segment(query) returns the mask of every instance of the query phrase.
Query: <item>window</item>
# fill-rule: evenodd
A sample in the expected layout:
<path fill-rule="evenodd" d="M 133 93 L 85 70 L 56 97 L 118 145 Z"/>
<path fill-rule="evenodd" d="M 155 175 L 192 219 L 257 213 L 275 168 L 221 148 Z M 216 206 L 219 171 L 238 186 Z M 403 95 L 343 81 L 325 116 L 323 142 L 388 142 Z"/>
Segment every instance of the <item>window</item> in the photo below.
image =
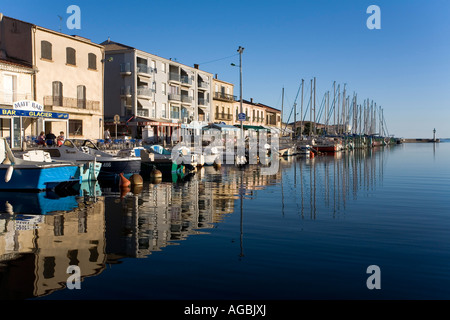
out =
<path fill-rule="evenodd" d="M 71 65 L 76 65 L 76 53 L 75 49 L 68 47 L 66 49 L 66 64 Z"/>
<path fill-rule="evenodd" d="M 166 94 L 166 83 L 161 83 L 161 86 L 162 94 Z"/>
<path fill-rule="evenodd" d="M 161 116 L 162 118 L 166 118 L 167 117 L 166 112 L 166 105 L 164 102 L 161 107 Z"/>
<path fill-rule="evenodd" d="M 166 64 L 164 63 L 163 62 L 161 66 L 162 72 L 166 72 Z"/>
<path fill-rule="evenodd" d="M 79 136 L 83 135 L 83 124 L 82 120 L 73 120 L 69 119 L 69 135 L 74 136 Z"/>
<path fill-rule="evenodd" d="M 4 89 L 4 103 L 9 104 L 13 104 L 17 99 L 17 77 L 18 76 L 14 75 L 5 74 L 3 77 Z"/>
<path fill-rule="evenodd" d="M 52 59 L 52 45 L 50 42 L 46 41 L 41 41 L 41 59 L 53 60 Z"/>
<path fill-rule="evenodd" d="M 175 106 L 171 106 L 171 118 L 174 119 L 179 119 L 179 107 Z"/>
<path fill-rule="evenodd" d="M 97 58 L 95 54 L 91 53 L 89 53 L 88 56 L 88 68 L 92 70 L 97 70 Z"/>
<path fill-rule="evenodd" d="M 77 107 L 81 109 L 85 109 L 86 107 L 86 86 L 82 85 L 78 85 L 80 86 L 77 86 Z"/>
<path fill-rule="evenodd" d="M 63 86 L 62 82 L 58 81 L 54 81 L 52 84 L 52 88 L 53 104 L 55 106 L 63 106 Z"/>

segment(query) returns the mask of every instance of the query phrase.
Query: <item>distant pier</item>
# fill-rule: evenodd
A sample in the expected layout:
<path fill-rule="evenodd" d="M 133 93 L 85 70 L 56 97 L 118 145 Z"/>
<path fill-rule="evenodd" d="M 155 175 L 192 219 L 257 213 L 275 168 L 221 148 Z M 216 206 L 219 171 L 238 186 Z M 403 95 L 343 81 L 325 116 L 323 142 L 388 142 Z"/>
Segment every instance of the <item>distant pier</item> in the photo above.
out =
<path fill-rule="evenodd" d="M 431 143 L 435 142 L 436 143 L 440 142 L 440 139 L 422 139 L 418 138 L 420 139 L 401 139 L 401 142 L 406 143 Z"/>

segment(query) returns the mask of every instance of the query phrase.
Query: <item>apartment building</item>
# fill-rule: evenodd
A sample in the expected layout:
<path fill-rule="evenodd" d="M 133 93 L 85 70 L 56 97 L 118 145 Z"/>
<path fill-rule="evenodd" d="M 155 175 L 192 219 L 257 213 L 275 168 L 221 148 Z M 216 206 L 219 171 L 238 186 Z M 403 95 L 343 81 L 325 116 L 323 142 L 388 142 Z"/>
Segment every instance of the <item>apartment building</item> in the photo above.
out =
<path fill-rule="evenodd" d="M 242 107 L 243 111 L 246 115 L 246 119 L 243 123 L 243 125 L 248 126 L 260 126 L 268 128 L 281 128 L 281 111 L 275 108 L 266 105 L 261 103 L 257 103 L 253 101 L 253 97 L 249 100 L 243 99 Z M 234 103 L 234 120 L 235 118 L 234 124 L 241 124 L 238 120 L 238 115 L 240 112 L 240 102 L 238 101 Z"/>
<path fill-rule="evenodd" d="M 113 135 L 115 131 L 114 118 L 119 119 L 118 135 L 126 134 L 138 138 L 151 139 L 156 142 L 169 141 L 175 128 L 183 127 L 188 128 L 194 121 L 204 125 L 212 121 L 213 115 L 211 111 L 212 103 L 211 89 L 213 77 L 210 73 L 200 70 L 197 65 L 190 67 L 171 59 L 166 59 L 108 39 L 108 40 L 100 44 L 105 47 L 105 57 L 107 62 L 105 66 L 105 117 Z"/>
<path fill-rule="evenodd" d="M 213 80 L 213 98 L 214 122 L 219 123 L 224 123 L 230 125 L 235 124 L 235 117 L 237 120 L 237 115 L 234 115 L 234 104 L 237 98 L 233 95 L 234 87 L 232 83 L 227 82 L 218 79 L 217 74 L 216 74 Z"/>
<path fill-rule="evenodd" d="M 13 100 L 18 99 L 31 98 L 33 103 L 44 111 L 33 117 L 27 116 L 32 124 L 29 130 L 31 135 L 37 135 L 41 131 L 57 133 L 63 130 L 68 137 L 95 139 L 102 137 L 103 115 L 103 74 L 104 50 L 102 46 L 94 43 L 88 39 L 77 36 L 71 36 L 12 18 L 0 15 L 0 50 L 2 57 L 5 61 L 19 63 L 30 68 L 32 80 L 31 84 L 32 88 L 29 95 L 19 96 L 24 93 L 18 91 Z M 20 120 L 26 133 L 28 129 L 22 115 Z M 3 90 L 9 90 L 10 84 L 6 84 Z M 11 81 L 13 88 L 15 79 Z M 16 84 L 19 85 L 19 77 Z M 25 91 L 30 90 L 23 87 Z"/>

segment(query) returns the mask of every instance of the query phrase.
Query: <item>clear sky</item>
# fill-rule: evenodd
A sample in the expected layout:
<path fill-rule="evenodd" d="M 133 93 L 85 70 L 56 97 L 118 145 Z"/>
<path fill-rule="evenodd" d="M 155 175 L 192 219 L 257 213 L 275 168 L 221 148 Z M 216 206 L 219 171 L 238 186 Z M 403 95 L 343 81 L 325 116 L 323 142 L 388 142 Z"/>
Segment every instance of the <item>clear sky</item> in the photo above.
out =
<path fill-rule="evenodd" d="M 293 120 L 292 110 L 302 78 L 305 80 L 305 107 L 309 98 L 309 82 L 315 76 L 317 111 L 326 91 L 333 93 L 333 82 L 346 86 L 348 95 L 357 94 L 359 103 L 368 98 L 382 108 L 389 133 L 397 137 L 430 138 L 435 127 L 439 138 L 450 137 L 450 0 L 319 0 L 275 1 L 231 0 L 227 1 L 209 0 L 139 0 L 117 1 L 90 0 L 54 1 L 53 0 L 2 1 L 0 12 L 6 15 L 64 33 L 81 35 L 99 44 L 107 38 L 165 58 L 171 58 L 190 67 L 198 63 L 201 69 L 217 75 L 219 79 L 234 83 L 235 93 L 239 98 L 239 68 L 231 67 L 231 63 L 239 64 L 238 46 L 245 47 L 242 57 L 243 81 L 243 97 L 280 109 L 283 104 L 284 120 Z M 381 29 L 368 30 L 366 23 L 371 14 L 365 12 L 370 5 L 378 5 L 381 11 Z M 81 8 L 81 29 L 68 30 L 66 23 L 71 14 L 65 12 L 71 4 Z"/>

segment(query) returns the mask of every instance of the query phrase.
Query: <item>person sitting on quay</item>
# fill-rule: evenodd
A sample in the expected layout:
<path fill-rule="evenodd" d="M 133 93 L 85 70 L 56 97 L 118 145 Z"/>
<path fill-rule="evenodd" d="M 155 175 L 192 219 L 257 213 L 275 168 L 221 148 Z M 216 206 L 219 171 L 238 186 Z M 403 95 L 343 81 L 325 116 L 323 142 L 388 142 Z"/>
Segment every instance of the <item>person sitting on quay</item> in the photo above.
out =
<path fill-rule="evenodd" d="M 42 131 L 37 139 L 37 141 L 36 141 L 38 146 L 46 146 L 46 141 L 45 132 Z"/>
<path fill-rule="evenodd" d="M 65 132 L 61 131 L 59 136 L 57 138 L 57 145 L 58 147 L 62 145 L 63 144 L 65 140 L 64 133 Z"/>
<path fill-rule="evenodd" d="M 48 146 L 52 146 L 55 145 L 56 137 L 51 131 L 45 136 L 46 143 Z"/>

